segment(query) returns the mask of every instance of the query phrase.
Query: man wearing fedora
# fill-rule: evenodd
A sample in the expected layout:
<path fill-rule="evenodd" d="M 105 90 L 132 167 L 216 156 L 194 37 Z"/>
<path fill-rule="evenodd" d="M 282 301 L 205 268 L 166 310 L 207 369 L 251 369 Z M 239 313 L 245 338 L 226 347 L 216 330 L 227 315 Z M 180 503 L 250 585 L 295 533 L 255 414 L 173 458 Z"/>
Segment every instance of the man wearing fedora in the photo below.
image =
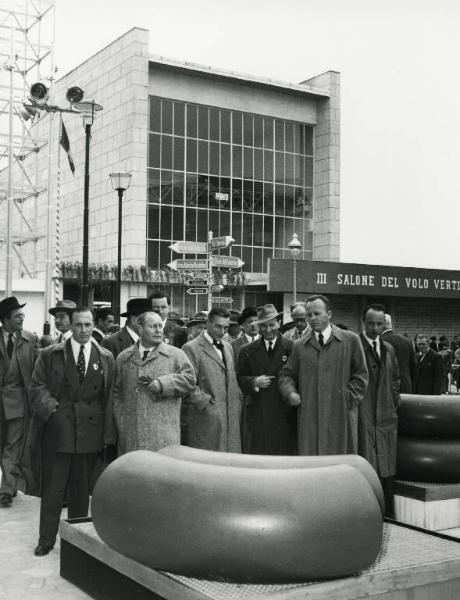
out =
<path fill-rule="evenodd" d="M 35 417 L 41 421 L 43 429 L 41 449 L 41 497 L 39 538 L 35 556 L 45 556 L 53 548 L 58 530 L 62 504 L 67 492 L 68 512 L 69 518 L 87 517 L 89 497 L 94 471 L 99 455 L 107 444 L 113 444 L 115 439 L 110 398 L 113 377 L 114 361 L 112 354 L 92 339 L 93 315 L 89 308 L 80 306 L 72 310 L 71 323 L 72 336 L 65 342 L 50 346 L 40 352 L 31 380 L 30 391 L 32 410 Z"/>
<path fill-rule="evenodd" d="M 206 328 L 207 322 L 207 312 L 203 311 L 194 314 L 191 318 L 187 323 L 187 341 L 194 339 Z"/>
<path fill-rule="evenodd" d="M 198 386 L 184 399 L 187 405 L 187 446 L 217 451 L 232 452 L 241 452 L 240 416 L 241 408 L 240 391 L 236 377 L 233 352 L 230 344 L 222 339 L 229 325 L 230 313 L 222 308 L 213 308 L 208 315 L 206 329 L 197 337 L 184 345 L 182 349 L 188 357 L 194 368 Z"/>
<path fill-rule="evenodd" d="M 29 413 L 29 405 L 28 390 L 39 346 L 38 337 L 33 333 L 23 330 L 24 313 L 22 309 L 26 305 L 19 303 L 16 297 L 7 297 L 0 302 L 0 319 L 2 323 L 0 330 L 0 451 L 2 477 L 0 488 L 0 507 L 6 508 L 12 505 L 13 498 L 17 492 L 19 482 L 13 472 L 15 464 L 19 459 L 23 436 Z"/>
<path fill-rule="evenodd" d="M 101 345 L 109 350 L 115 358 L 124 350 L 130 347 L 139 340 L 139 326 L 136 318 L 143 313 L 151 310 L 151 303 L 146 298 L 132 298 L 127 302 L 126 311 L 119 316 L 126 317 L 126 323 L 119 331 L 110 335 L 103 339 Z"/>
<path fill-rule="evenodd" d="M 281 370 L 279 377 L 279 385 L 282 396 L 289 405 L 298 407 L 298 450 L 300 455 L 354 454 L 358 453 L 358 407 L 362 402 L 368 386 L 368 371 L 362 346 L 358 335 L 350 331 L 341 330 L 331 323 L 332 314 L 328 298 L 319 294 L 308 297 L 306 301 L 307 319 L 310 329 L 303 337 L 294 343 L 290 357 Z"/>
<path fill-rule="evenodd" d="M 278 375 L 280 370 L 286 363 L 290 355 L 293 343 L 279 333 L 281 315 L 272 303 L 258 308 L 255 324 L 259 327 L 260 339 L 242 347 L 239 354 L 237 372 L 238 382 L 245 395 L 244 425 L 242 429 L 245 433 L 243 444 L 243 452 L 253 454 L 282 455 L 292 455 L 296 453 L 296 409 L 283 402 L 278 386 Z"/>
<path fill-rule="evenodd" d="M 259 329 L 256 323 L 257 319 L 257 312 L 256 308 L 252 306 L 249 306 L 244 308 L 238 320 L 242 330 L 242 335 L 230 342 L 234 351 L 236 368 L 238 363 L 239 352 L 243 346 L 257 340 L 259 336 Z"/>
<path fill-rule="evenodd" d="M 70 318 L 73 310 L 76 308 L 76 303 L 70 300 L 58 300 L 55 307 L 50 308 L 48 312 L 55 318 L 55 329 L 60 333 L 53 341 L 53 343 L 59 343 L 68 339 L 72 335 Z"/>

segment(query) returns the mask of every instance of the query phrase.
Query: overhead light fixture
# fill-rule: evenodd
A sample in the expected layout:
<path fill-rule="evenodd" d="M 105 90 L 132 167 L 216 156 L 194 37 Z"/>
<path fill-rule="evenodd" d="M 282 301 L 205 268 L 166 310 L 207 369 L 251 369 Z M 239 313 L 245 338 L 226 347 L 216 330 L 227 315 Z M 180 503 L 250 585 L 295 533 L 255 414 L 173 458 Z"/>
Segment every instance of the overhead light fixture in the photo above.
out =
<path fill-rule="evenodd" d="M 66 98 L 70 104 L 74 105 L 73 104 L 81 102 L 84 96 L 84 90 L 83 90 L 78 86 L 73 86 L 69 88 L 68 89 L 66 93 Z"/>
<path fill-rule="evenodd" d="M 36 82 L 30 87 L 29 92 L 31 101 L 39 105 L 43 105 L 47 102 L 49 95 L 49 89 L 44 83 L 40 82 Z"/>

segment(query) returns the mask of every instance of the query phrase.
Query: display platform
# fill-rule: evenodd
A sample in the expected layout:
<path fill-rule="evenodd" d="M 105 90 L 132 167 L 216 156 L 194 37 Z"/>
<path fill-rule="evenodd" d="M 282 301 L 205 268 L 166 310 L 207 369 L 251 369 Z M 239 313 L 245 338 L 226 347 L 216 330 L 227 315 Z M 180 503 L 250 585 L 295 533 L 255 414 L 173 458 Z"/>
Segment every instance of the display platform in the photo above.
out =
<path fill-rule="evenodd" d="M 155 599 L 174 600 L 306 600 L 356 600 L 363 597 L 379 600 L 458 600 L 460 596 L 460 541 L 408 528 L 393 522 L 385 522 L 382 548 L 373 566 L 357 576 L 325 581 L 283 585 L 235 584 L 192 579 L 150 569 L 110 549 L 97 535 L 90 518 L 61 522 L 61 576 L 80 588 L 96 600 L 151 600 Z"/>
<path fill-rule="evenodd" d="M 394 494 L 395 518 L 400 522 L 435 531 L 442 531 L 447 529 L 460 527 L 460 484 L 452 483 L 439 484 L 433 483 L 412 482 L 395 480 L 394 485 Z"/>

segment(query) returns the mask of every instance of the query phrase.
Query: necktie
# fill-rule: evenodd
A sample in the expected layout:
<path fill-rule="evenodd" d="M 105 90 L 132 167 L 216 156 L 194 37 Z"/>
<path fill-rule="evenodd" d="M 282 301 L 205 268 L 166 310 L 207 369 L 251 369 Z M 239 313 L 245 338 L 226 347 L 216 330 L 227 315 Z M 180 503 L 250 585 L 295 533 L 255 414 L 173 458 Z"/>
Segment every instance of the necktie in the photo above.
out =
<path fill-rule="evenodd" d="M 319 344 L 321 348 L 324 346 L 324 338 L 322 333 L 320 332 L 318 336 L 318 338 Z"/>
<path fill-rule="evenodd" d="M 150 350 L 144 350 L 143 355 L 143 359 L 141 360 L 145 361 L 147 358 L 149 354 Z"/>
<path fill-rule="evenodd" d="M 78 357 L 77 364 L 77 370 L 79 375 L 79 379 L 80 385 L 82 384 L 85 378 L 85 362 L 84 349 L 84 345 L 81 345 Z"/>
<path fill-rule="evenodd" d="M 13 353 L 14 343 L 13 334 L 11 333 L 8 334 L 7 349 L 7 353 L 9 358 L 11 359 Z"/>
<path fill-rule="evenodd" d="M 377 342 L 375 341 L 373 341 L 373 348 L 375 356 L 378 362 L 380 362 L 380 358 L 378 353 L 377 350 Z"/>
<path fill-rule="evenodd" d="M 273 348 L 273 342 L 270 341 L 268 346 L 268 350 L 267 350 L 269 358 L 271 358 L 273 354 L 274 349 Z"/>
<path fill-rule="evenodd" d="M 226 364 L 224 352 L 223 342 L 217 340 L 213 340 L 213 345 L 220 351 L 222 355 L 222 359 L 224 363 L 225 364 Z"/>

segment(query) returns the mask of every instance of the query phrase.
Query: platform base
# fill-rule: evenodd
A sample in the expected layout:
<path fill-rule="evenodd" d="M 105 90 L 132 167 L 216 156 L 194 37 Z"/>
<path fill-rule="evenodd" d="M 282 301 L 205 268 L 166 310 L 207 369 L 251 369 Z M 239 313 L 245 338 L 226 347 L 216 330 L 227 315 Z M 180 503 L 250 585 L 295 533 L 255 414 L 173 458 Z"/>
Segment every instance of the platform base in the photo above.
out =
<path fill-rule="evenodd" d="M 410 529 L 394 523 L 384 523 L 384 539 L 380 554 L 372 567 L 359 575 L 335 580 L 279 585 L 248 585 L 214 582 L 183 577 L 153 570 L 112 550 L 99 539 L 90 519 L 61 522 L 61 575 L 97 600 L 156 600 L 160 598 L 167 600 L 299 600 L 307 597 L 311 600 L 356 600 L 363 597 L 379 600 L 443 600 L 460 598 L 460 543 L 456 540 Z"/>
<path fill-rule="evenodd" d="M 394 483 L 395 498 L 394 496 L 395 518 L 400 522 L 435 531 L 440 531 L 460 527 L 460 484 L 439 484 L 398 481 Z"/>

